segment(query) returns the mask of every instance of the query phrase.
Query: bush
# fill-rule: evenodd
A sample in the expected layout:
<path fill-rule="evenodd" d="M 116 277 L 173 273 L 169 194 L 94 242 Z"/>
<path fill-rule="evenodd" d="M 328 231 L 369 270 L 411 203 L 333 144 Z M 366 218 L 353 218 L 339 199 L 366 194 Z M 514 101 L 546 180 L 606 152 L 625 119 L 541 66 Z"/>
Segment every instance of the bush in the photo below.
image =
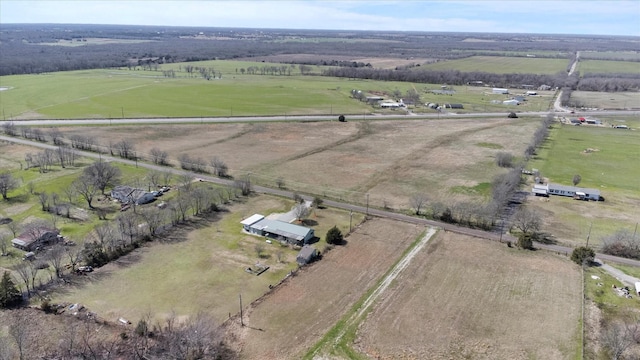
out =
<path fill-rule="evenodd" d="M 515 112 L 511 112 L 508 114 L 508 118 L 518 118 L 517 114 Z"/>
<path fill-rule="evenodd" d="M 518 247 L 523 249 L 532 250 L 534 249 L 533 244 L 534 239 L 535 237 L 535 233 L 522 233 L 520 234 L 519 234 L 517 243 Z"/>
<path fill-rule="evenodd" d="M 583 246 L 574 249 L 571 255 L 571 260 L 578 264 L 578 265 L 582 265 L 586 262 L 590 262 L 594 259 L 595 255 L 595 253 L 593 249 L 589 247 Z"/>
<path fill-rule="evenodd" d="M 340 230 L 335 226 L 328 230 L 328 231 L 326 235 L 326 241 L 328 244 L 337 245 L 342 243 L 343 241 L 343 236 Z"/>
<path fill-rule="evenodd" d="M 338 121 L 342 122 L 346 122 L 346 119 L 344 115 L 341 115 L 338 117 Z"/>
<path fill-rule="evenodd" d="M 513 166 L 513 160 L 514 158 L 512 154 L 507 152 L 498 152 L 496 155 L 496 162 L 499 167 L 508 168 L 514 167 Z"/>

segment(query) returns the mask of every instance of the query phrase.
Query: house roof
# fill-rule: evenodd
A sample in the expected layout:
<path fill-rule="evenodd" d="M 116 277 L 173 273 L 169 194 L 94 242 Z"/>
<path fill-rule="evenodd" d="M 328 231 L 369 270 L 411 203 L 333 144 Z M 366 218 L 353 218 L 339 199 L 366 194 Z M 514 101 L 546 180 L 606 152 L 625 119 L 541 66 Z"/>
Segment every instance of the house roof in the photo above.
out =
<path fill-rule="evenodd" d="M 242 221 L 241 222 L 242 225 L 248 225 L 248 226 L 252 225 L 257 222 L 265 218 L 264 217 L 264 216 L 260 214 L 255 214 Z"/>
<path fill-rule="evenodd" d="M 549 184 L 548 185 L 550 193 L 551 191 L 552 190 L 570 192 L 582 192 L 586 194 L 594 195 L 595 196 L 599 196 L 601 192 L 597 189 L 587 188 L 582 188 L 573 186 L 569 186 L 557 184 L 553 184 L 551 183 Z"/>
<path fill-rule="evenodd" d="M 313 229 L 297 225 L 275 220 L 271 220 L 265 218 L 249 226 L 259 230 L 274 234 L 283 236 L 287 238 L 294 239 L 300 241 L 306 238 Z"/>
<path fill-rule="evenodd" d="M 297 256 L 297 259 L 307 259 L 307 260 L 314 256 L 316 252 L 316 249 L 309 245 L 304 245 L 300 251 Z"/>

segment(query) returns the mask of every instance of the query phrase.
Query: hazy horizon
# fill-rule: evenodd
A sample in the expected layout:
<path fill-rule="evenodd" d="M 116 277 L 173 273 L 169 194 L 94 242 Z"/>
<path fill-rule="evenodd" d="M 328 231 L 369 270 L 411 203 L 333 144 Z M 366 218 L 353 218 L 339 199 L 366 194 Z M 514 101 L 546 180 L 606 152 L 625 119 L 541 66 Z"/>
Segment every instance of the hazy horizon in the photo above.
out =
<path fill-rule="evenodd" d="M 0 24 L 54 24 L 150 26 L 313 30 L 435 32 L 478 33 L 640 36 L 640 0 L 588 1 L 506 1 L 502 0 L 486 1 L 320 1 L 309 0 L 289 1 L 160 1 L 156 0 L 106 1 L 78 1 L 38 0 L 30 1 L 0 0 Z"/>

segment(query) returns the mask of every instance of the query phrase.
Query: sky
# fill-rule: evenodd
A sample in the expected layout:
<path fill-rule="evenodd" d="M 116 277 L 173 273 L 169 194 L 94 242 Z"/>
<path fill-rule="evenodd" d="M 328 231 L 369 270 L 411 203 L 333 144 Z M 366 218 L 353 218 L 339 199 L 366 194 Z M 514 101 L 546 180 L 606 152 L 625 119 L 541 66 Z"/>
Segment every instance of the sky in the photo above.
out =
<path fill-rule="evenodd" d="M 410 0 L 401 1 L 367 0 L 324 1 L 320 0 L 277 1 L 269 0 L 264 1 L 152 0 L 73 0 L 69 1 L 47 0 L 0 0 L 0 24 L 15 23 L 115 24 L 177 26 L 294 29 L 421 31 L 450 32 L 482 32 L 560 34 L 613 35 L 640 36 L 640 0 L 566 0 L 562 1 L 546 0 L 464 0 L 432 1 Z"/>

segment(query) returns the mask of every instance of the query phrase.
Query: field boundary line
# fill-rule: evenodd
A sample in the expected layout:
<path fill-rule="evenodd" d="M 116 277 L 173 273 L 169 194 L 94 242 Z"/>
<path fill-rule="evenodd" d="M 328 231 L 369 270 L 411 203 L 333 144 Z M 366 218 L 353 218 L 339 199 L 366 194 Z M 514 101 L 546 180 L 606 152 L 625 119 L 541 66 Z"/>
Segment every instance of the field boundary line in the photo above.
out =
<path fill-rule="evenodd" d="M 406 251 L 403 255 L 384 276 L 372 292 L 368 291 L 363 300 L 360 300 L 355 304 L 362 303 L 354 309 L 352 311 L 351 315 L 337 322 L 335 326 L 328 332 L 326 336 L 317 343 L 304 358 L 307 359 L 315 359 L 319 352 L 323 349 L 324 345 L 331 341 L 332 349 L 336 348 L 348 332 L 363 319 L 363 315 L 371 308 L 374 303 L 384 292 L 398 276 L 402 271 L 406 269 L 413 259 L 427 244 L 433 235 L 437 233 L 438 229 L 430 226 L 426 233 Z M 336 335 L 331 334 L 337 331 Z"/>

